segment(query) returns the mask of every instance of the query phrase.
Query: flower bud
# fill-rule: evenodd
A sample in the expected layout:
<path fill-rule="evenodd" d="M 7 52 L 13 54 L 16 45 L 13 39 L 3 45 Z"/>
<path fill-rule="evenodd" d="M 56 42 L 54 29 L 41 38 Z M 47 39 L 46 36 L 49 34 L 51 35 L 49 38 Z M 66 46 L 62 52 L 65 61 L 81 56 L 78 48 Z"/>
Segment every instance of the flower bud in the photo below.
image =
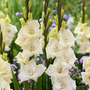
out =
<path fill-rule="evenodd" d="M 30 12 L 31 9 L 31 2 L 29 0 L 28 6 Z"/>
<path fill-rule="evenodd" d="M 24 6 L 23 9 L 24 16 L 26 19 L 26 8 Z"/>
<path fill-rule="evenodd" d="M 25 20 L 22 18 L 19 19 L 23 27 L 24 25 L 25 27 Z"/>
<path fill-rule="evenodd" d="M 11 21 L 8 15 L 7 16 L 5 19 L 5 23 L 10 23 Z"/>

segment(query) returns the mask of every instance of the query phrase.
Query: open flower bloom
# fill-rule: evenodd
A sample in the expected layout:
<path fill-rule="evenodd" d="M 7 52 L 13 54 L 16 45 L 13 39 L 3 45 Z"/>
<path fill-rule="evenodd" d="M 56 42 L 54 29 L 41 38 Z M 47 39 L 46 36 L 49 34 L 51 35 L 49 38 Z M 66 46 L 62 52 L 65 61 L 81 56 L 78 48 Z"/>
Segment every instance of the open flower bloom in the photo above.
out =
<path fill-rule="evenodd" d="M 10 80 L 12 77 L 11 69 L 10 65 L 7 61 L 3 61 L 3 60 L 0 56 L 0 78 L 3 78 L 6 82 L 10 84 L 11 80 Z"/>
<path fill-rule="evenodd" d="M 88 38 L 83 35 L 77 35 L 76 40 L 74 41 L 76 41 L 78 45 L 83 45 L 81 44 L 89 43 L 89 42 Z"/>
<path fill-rule="evenodd" d="M 54 64 L 50 64 L 48 68 L 45 72 L 47 72 L 45 73 L 49 75 L 50 76 L 59 78 L 57 77 L 63 77 L 68 75 L 68 68 L 64 63 L 63 64 L 61 60 L 57 60 L 60 58 L 56 58 L 54 62 Z"/>
<path fill-rule="evenodd" d="M 53 58 L 57 55 L 60 50 L 61 47 L 59 47 L 59 42 L 57 38 L 53 37 L 51 37 L 48 44 L 46 48 L 47 56 L 47 58 Z"/>
<path fill-rule="evenodd" d="M 86 30 L 85 24 L 79 23 L 78 24 L 75 29 L 74 33 L 76 34 L 83 35 L 85 34 L 85 30 Z"/>
<path fill-rule="evenodd" d="M 88 38 L 90 38 L 90 27 L 86 27 L 85 30 L 85 36 Z"/>
<path fill-rule="evenodd" d="M 72 25 L 74 22 L 74 17 L 69 17 L 69 18 L 66 24 L 68 27 L 68 25 Z"/>
<path fill-rule="evenodd" d="M 78 49 L 77 53 L 83 53 L 81 54 L 90 53 L 90 43 L 88 42 L 84 44 L 81 44 L 79 50 Z"/>
<path fill-rule="evenodd" d="M 10 89 L 10 85 L 2 78 L 0 78 L 0 90 L 11 90 L 13 89 Z"/>
<path fill-rule="evenodd" d="M 8 51 L 10 50 L 9 47 L 13 39 L 14 35 L 17 31 L 16 26 L 12 25 L 8 23 L 2 23 L 1 28 L 1 30 L 3 34 L 3 39 L 5 42 L 5 50 Z"/>
<path fill-rule="evenodd" d="M 20 44 L 22 44 L 29 39 L 24 33 L 25 32 L 19 31 L 18 36 L 15 42 L 17 44 L 20 46 L 22 45 Z M 22 33 L 21 34 L 21 32 L 22 32 Z"/>
<path fill-rule="evenodd" d="M 90 71 L 90 57 L 86 58 L 84 58 L 83 61 L 83 67 L 84 67 L 86 71 Z"/>
<path fill-rule="evenodd" d="M 87 72 L 83 72 L 81 73 L 83 81 L 90 86 L 90 71 L 85 71 Z"/>
<path fill-rule="evenodd" d="M 70 46 L 74 46 L 74 41 L 75 39 L 73 35 L 69 29 L 65 30 L 67 29 L 61 28 L 58 34 L 58 37 L 60 41 L 61 41 L 66 45 L 72 47 Z"/>
<path fill-rule="evenodd" d="M 55 57 L 58 57 L 68 65 L 70 66 L 69 70 L 73 65 L 74 67 L 74 63 L 76 59 L 76 58 L 72 49 L 68 47 L 67 47 L 63 49 L 58 53 L 59 54 Z"/>
<path fill-rule="evenodd" d="M 23 52 L 21 53 L 20 51 L 16 57 L 17 61 L 18 59 L 18 63 L 27 63 L 29 61 L 29 57 L 25 56 Z"/>
<path fill-rule="evenodd" d="M 53 90 L 76 90 L 76 86 L 75 81 L 71 79 L 69 75 L 66 76 L 61 78 L 51 77 L 53 88 Z"/>
<path fill-rule="evenodd" d="M 40 55 L 38 54 L 43 54 L 42 47 L 40 40 L 38 38 L 34 38 L 34 39 L 29 40 L 21 45 L 21 46 L 23 50 L 23 52 L 26 58 L 26 56 L 29 57 L 33 55 L 38 56 Z"/>
<path fill-rule="evenodd" d="M 46 68 L 45 66 L 41 64 L 37 65 L 36 66 L 36 62 L 33 60 L 32 60 L 28 62 L 24 65 L 25 64 L 21 64 L 21 67 L 19 77 L 21 81 L 21 82 L 31 79 L 36 81 L 38 77 L 42 75 L 44 72 Z"/>
<path fill-rule="evenodd" d="M 26 22 L 26 25 L 25 26 L 21 28 L 20 33 L 21 34 L 27 36 L 25 37 L 34 38 L 38 38 L 42 37 L 42 31 L 43 30 L 39 29 L 39 24 L 37 20 L 34 20 Z"/>

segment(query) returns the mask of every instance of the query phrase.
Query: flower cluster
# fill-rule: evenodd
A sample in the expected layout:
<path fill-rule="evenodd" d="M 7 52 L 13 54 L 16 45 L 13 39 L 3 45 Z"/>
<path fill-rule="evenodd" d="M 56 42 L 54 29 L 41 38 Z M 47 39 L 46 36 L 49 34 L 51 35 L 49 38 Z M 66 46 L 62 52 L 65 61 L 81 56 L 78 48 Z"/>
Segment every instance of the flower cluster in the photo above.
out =
<path fill-rule="evenodd" d="M 40 38 L 42 38 L 42 31 L 43 30 L 39 29 L 39 24 L 37 20 L 33 20 L 29 19 L 28 20 L 25 24 L 20 30 L 18 34 L 18 38 L 16 39 L 15 43 L 19 45 L 23 50 L 24 51 L 20 52 L 19 53 L 16 57 L 18 61 L 19 64 L 20 62 L 21 67 L 19 77 L 21 80 L 21 82 L 31 79 L 35 80 L 36 81 L 38 77 L 42 75 L 45 70 L 46 69 L 44 65 L 41 64 L 37 65 L 36 66 L 36 62 L 32 59 L 31 61 L 30 58 L 31 57 L 34 55 L 35 56 L 39 56 L 39 54 L 43 54 L 42 47 L 42 45 L 40 41 Z"/>
<path fill-rule="evenodd" d="M 0 90 L 11 90 L 9 84 L 11 83 L 11 79 L 12 77 L 10 63 L 9 65 L 8 61 L 4 61 L 1 56 L 0 54 Z"/>
<path fill-rule="evenodd" d="M 70 70 L 73 65 L 74 67 L 74 62 L 76 59 L 76 58 L 73 51 L 71 47 L 74 46 L 74 37 L 72 33 L 71 33 L 69 29 L 67 29 L 67 30 L 61 27 L 60 31 L 58 33 L 57 27 L 57 25 L 54 29 L 53 28 L 49 34 L 49 42 L 46 48 L 47 56 L 48 60 L 50 58 L 55 58 L 56 56 L 56 59 L 55 59 L 53 64 L 50 64 L 47 70 L 46 69 L 46 73 L 50 76 L 51 76 L 52 86 L 53 84 L 53 90 L 75 90 L 76 88 L 75 81 L 72 80 L 69 75 L 69 68 Z"/>
<path fill-rule="evenodd" d="M 89 34 L 90 30 L 90 27 L 86 25 L 86 23 L 81 24 L 83 23 L 78 23 L 77 27 L 75 29 L 74 33 L 77 34 L 76 41 L 76 42 L 80 47 L 77 53 L 83 53 L 81 54 L 90 53 L 90 40 L 89 42 L 90 36 L 90 32 Z"/>
<path fill-rule="evenodd" d="M 2 16 L 0 19 L 0 27 L 1 25 L 0 30 L 2 31 L 3 39 L 4 43 L 5 41 L 5 51 L 9 51 L 11 49 L 9 47 L 12 41 L 14 36 L 17 31 L 16 26 L 15 26 L 9 23 L 11 22 L 11 21 L 8 15 L 6 16 L 1 12 L 0 11 L 0 16 Z"/>
<path fill-rule="evenodd" d="M 82 78 L 85 83 L 90 86 L 90 57 L 85 57 L 83 60 L 83 67 L 85 68 L 85 72 L 80 73 L 82 74 Z"/>

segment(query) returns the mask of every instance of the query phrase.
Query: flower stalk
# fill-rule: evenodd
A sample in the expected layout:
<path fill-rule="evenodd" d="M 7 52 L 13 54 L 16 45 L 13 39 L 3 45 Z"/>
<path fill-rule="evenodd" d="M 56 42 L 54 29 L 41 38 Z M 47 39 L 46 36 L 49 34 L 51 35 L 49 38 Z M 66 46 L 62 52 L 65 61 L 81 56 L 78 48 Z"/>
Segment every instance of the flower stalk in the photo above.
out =
<path fill-rule="evenodd" d="M 58 32 L 60 29 L 62 20 L 61 19 L 61 8 L 62 0 L 57 0 L 58 4 L 58 11 L 57 9 L 58 17 Z"/>
<path fill-rule="evenodd" d="M 85 23 L 85 0 L 82 0 L 82 5 L 83 3 L 82 8 L 83 13 L 82 18 L 82 23 Z"/>
<path fill-rule="evenodd" d="M 28 19 L 29 7 L 28 8 L 29 0 L 26 0 L 26 12 L 27 10 L 26 15 L 26 19 Z"/>

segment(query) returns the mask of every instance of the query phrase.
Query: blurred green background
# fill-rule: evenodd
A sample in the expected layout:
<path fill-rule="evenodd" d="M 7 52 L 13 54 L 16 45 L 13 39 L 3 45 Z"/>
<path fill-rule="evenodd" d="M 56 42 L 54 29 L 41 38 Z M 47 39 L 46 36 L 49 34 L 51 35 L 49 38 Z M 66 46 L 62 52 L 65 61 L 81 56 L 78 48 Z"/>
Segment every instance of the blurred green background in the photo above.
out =
<path fill-rule="evenodd" d="M 19 18 L 23 17 L 23 13 L 22 15 L 16 16 L 15 14 L 16 12 L 20 12 L 24 13 L 22 12 L 23 10 L 22 9 L 25 5 L 25 0 L 7 0 L 8 2 L 8 4 L 9 14 L 12 22 L 11 23 L 17 26 L 18 30 L 20 29 L 20 25 Z M 62 6 L 65 11 L 65 14 L 70 14 L 74 17 L 75 17 L 76 24 L 78 21 L 79 21 L 81 8 L 81 4 L 82 0 L 62 0 Z M 43 1 L 45 0 L 31 0 L 32 8 L 33 15 L 34 19 L 38 19 L 41 18 L 42 13 L 43 9 Z M 56 16 L 56 12 L 52 12 L 52 10 L 55 10 L 56 9 L 55 4 L 57 1 L 58 0 L 49 0 L 49 6 L 51 10 L 51 13 L 50 15 L 53 17 L 55 14 Z M 86 21 L 90 22 L 90 0 L 86 0 L 86 6 L 87 8 L 86 13 L 88 16 L 88 20 Z M 4 13 L 4 8 L 2 6 L 3 3 L 4 5 L 5 1 L 6 0 L 0 0 L 0 11 L 1 9 Z"/>

